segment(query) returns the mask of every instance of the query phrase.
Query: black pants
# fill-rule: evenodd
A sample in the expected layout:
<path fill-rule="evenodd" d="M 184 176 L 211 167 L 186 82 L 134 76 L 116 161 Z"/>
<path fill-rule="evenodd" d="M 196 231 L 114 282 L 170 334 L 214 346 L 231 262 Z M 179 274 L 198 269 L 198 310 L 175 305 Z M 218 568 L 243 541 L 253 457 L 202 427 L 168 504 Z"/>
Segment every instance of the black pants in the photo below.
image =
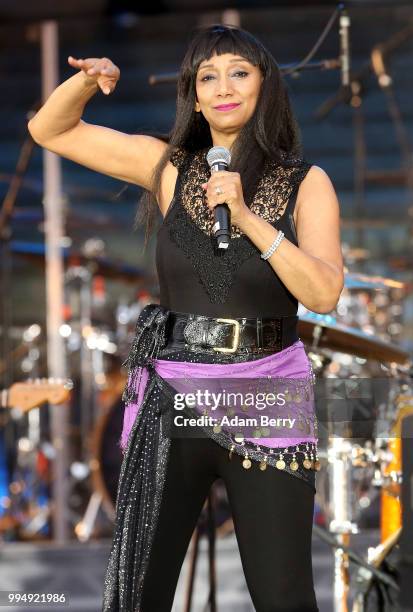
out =
<path fill-rule="evenodd" d="M 234 455 L 229 461 L 227 451 L 210 438 L 172 437 L 169 460 L 159 518 L 143 589 L 142 612 L 170 612 L 180 572 L 192 534 L 212 483 L 218 478 L 222 478 L 226 487 L 246 581 L 256 612 L 318 612 L 313 583 L 311 552 L 311 541 L 314 505 L 314 489 L 306 483 L 289 474 L 269 466 L 262 472 L 254 461 L 250 469 L 243 469 L 241 457 Z"/>

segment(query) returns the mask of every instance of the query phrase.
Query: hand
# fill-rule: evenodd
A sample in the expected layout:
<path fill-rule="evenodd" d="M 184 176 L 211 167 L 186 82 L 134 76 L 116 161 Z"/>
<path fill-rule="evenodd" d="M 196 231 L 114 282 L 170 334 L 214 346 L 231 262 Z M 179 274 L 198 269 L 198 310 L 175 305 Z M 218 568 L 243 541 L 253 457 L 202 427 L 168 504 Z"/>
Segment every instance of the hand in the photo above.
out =
<path fill-rule="evenodd" d="M 68 58 L 68 62 L 72 67 L 77 68 L 84 72 L 87 78 L 87 81 L 97 83 L 103 93 L 107 95 L 113 92 L 120 77 L 120 70 L 109 58 L 97 58 L 77 59 L 70 56 Z"/>
<path fill-rule="evenodd" d="M 246 205 L 244 199 L 240 175 L 236 172 L 222 171 L 218 171 L 213 173 L 207 183 L 202 184 L 202 187 L 206 192 L 207 205 L 212 211 L 218 204 L 227 203 L 231 213 L 231 224 L 240 225 L 245 219 L 250 210 Z M 216 187 L 220 187 L 222 193 L 216 194 Z"/>

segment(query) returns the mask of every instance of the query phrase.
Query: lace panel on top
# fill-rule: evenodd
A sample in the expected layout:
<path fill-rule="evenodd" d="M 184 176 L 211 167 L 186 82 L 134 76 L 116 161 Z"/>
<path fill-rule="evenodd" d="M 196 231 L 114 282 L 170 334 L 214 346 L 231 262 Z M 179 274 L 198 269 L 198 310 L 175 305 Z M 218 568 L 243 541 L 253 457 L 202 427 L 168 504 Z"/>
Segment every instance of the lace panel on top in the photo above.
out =
<path fill-rule="evenodd" d="M 186 151 L 183 149 L 178 147 L 171 155 L 170 157 L 170 161 L 178 170 L 181 169 L 185 161 L 187 155 L 188 155 Z"/>
<path fill-rule="evenodd" d="M 196 270 L 200 283 L 204 286 L 211 303 L 224 303 L 228 297 L 236 272 L 247 259 L 254 256 L 259 259 L 260 252 L 250 239 L 236 226 L 231 225 L 231 241 L 228 249 L 218 249 L 213 233 L 214 215 L 207 205 L 204 191 L 200 185 L 209 179 L 210 172 L 206 157 L 209 147 L 192 154 L 178 148 L 171 156 L 170 161 L 178 168 L 180 175 L 180 183 L 177 192 L 177 206 L 175 214 L 166 216 L 165 224 L 168 229 L 171 240 L 182 249 Z M 250 209 L 274 226 L 283 214 L 293 191 L 301 182 L 312 165 L 302 160 L 289 160 L 285 166 L 278 166 L 273 162 L 267 164 Z M 266 262 L 259 260 L 262 265 L 270 265 Z"/>
<path fill-rule="evenodd" d="M 298 186 L 312 165 L 301 159 L 293 159 L 289 158 L 286 166 L 279 165 L 275 162 L 267 162 L 263 175 L 260 181 L 250 209 L 265 220 L 271 223 L 276 222 L 283 214 L 294 188 Z M 209 236 L 213 234 L 214 212 L 207 207 L 206 200 L 206 195 L 201 185 L 210 179 L 210 170 L 206 158 L 209 147 L 199 151 L 192 155 L 179 148 L 175 150 L 170 160 L 180 171 L 187 166 L 184 179 L 181 186 L 180 193 L 181 202 L 194 223 Z M 231 224 L 231 238 L 238 238 L 245 234 L 236 226 Z"/>

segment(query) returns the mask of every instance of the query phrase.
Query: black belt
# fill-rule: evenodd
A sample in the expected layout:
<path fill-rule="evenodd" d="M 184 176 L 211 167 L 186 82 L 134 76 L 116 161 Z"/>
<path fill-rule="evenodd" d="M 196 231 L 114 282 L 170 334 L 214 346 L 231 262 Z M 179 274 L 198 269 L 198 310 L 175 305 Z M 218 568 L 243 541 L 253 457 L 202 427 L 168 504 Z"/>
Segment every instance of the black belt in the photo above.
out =
<path fill-rule="evenodd" d="M 180 350 L 184 349 L 196 352 L 217 352 L 233 354 L 264 353 L 272 353 L 280 351 L 298 340 L 297 326 L 298 316 L 289 316 L 278 318 L 216 318 L 193 314 L 169 311 L 166 331 L 167 345 L 163 348 Z"/>

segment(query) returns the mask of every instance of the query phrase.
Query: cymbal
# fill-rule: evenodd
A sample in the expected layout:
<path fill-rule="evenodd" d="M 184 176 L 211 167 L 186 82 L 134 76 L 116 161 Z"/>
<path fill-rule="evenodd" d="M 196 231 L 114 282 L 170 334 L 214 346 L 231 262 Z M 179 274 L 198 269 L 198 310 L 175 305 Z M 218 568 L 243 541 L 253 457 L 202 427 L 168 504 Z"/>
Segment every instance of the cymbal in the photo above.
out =
<path fill-rule="evenodd" d="M 410 354 L 394 344 L 385 342 L 358 329 L 346 326 L 335 321 L 334 317 L 308 313 L 299 316 L 298 325 L 298 332 L 300 337 L 305 343 L 309 344 L 313 343 L 314 338 L 319 338 L 316 342 L 316 347 L 329 349 L 334 351 L 346 353 L 358 357 L 384 362 L 394 362 L 398 364 L 407 365 L 410 360 Z"/>
<path fill-rule="evenodd" d="M 364 260 L 368 259 L 371 255 L 371 253 L 368 249 L 357 247 L 349 247 L 343 244 L 342 249 L 344 260 L 349 260 L 353 261 Z"/>
<path fill-rule="evenodd" d="M 93 216 L 71 210 L 65 214 L 65 223 L 67 227 L 73 230 L 92 226 L 92 224 L 98 227 L 103 227 L 112 229 L 116 228 L 121 229 L 125 227 L 125 224 L 117 220 L 112 216 L 105 213 L 99 212 Z M 26 225 L 32 223 L 34 228 L 41 228 L 41 224 L 45 222 L 44 210 L 32 207 L 17 207 L 13 212 L 12 219 L 13 223 Z"/>
<path fill-rule="evenodd" d="M 405 288 L 405 283 L 388 278 L 377 276 L 373 276 L 356 273 L 345 273 L 344 286 L 349 289 L 373 290 L 395 288 L 401 289 Z"/>
<path fill-rule="evenodd" d="M 91 265 L 94 269 L 94 273 L 118 280 L 135 283 L 138 281 L 143 281 L 147 279 L 148 275 L 144 270 L 120 261 L 111 260 L 105 257 L 100 257 L 87 258 L 82 253 L 70 251 L 66 248 L 62 250 L 62 256 L 66 266 L 70 266 L 74 262 L 78 265 L 82 265 L 86 266 Z M 12 254 L 27 259 L 44 267 L 45 257 L 45 245 L 42 243 L 37 243 L 17 241 L 11 241 L 10 245 Z"/>

